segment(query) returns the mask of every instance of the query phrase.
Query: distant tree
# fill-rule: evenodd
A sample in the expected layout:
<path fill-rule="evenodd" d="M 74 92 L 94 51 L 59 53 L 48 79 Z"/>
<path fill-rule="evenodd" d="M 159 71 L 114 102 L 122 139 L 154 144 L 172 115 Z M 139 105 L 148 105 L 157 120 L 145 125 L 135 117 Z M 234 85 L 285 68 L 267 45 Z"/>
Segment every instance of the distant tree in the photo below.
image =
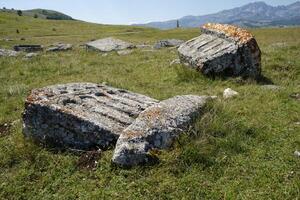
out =
<path fill-rule="evenodd" d="M 34 14 L 34 18 L 38 18 L 38 15 L 36 14 Z"/>
<path fill-rule="evenodd" d="M 177 22 L 177 28 L 180 28 L 180 24 L 178 19 Z"/>
<path fill-rule="evenodd" d="M 6 10 L 6 7 L 3 7 L 3 10 Z"/>
<path fill-rule="evenodd" d="M 11 8 L 11 10 L 14 10 L 14 8 Z"/>
<path fill-rule="evenodd" d="M 19 16 L 22 16 L 23 14 L 21 10 L 18 10 L 17 13 Z"/>

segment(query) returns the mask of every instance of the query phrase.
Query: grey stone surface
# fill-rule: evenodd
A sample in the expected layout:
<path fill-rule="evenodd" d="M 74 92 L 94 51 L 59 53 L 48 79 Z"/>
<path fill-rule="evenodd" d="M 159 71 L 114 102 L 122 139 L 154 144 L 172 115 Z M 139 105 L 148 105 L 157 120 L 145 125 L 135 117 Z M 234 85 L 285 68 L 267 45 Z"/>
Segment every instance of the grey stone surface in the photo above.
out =
<path fill-rule="evenodd" d="M 162 40 L 157 42 L 154 46 L 155 49 L 159 49 L 169 47 L 176 47 L 182 44 L 183 43 L 185 42 L 183 40 L 173 39 L 165 39 L 167 40 Z"/>
<path fill-rule="evenodd" d="M 143 44 L 136 45 L 136 48 L 141 49 L 151 49 L 154 47 L 151 45 L 144 44 Z"/>
<path fill-rule="evenodd" d="M 58 85 L 32 90 L 25 103 L 25 110 L 23 114 L 24 135 L 38 142 L 47 146 L 55 147 L 79 149 L 90 149 L 97 148 L 106 149 L 114 145 L 120 133 L 132 123 L 141 112 L 158 102 L 158 101 L 149 97 L 124 90 L 110 87 L 102 84 L 82 83 L 71 83 L 73 84 Z"/>
<path fill-rule="evenodd" d="M 176 59 L 170 62 L 170 66 L 176 65 L 181 63 L 180 60 L 181 59 Z"/>
<path fill-rule="evenodd" d="M 230 88 L 228 88 L 224 90 L 223 97 L 225 99 L 229 99 L 235 97 L 239 95 L 239 93 L 235 91 Z"/>
<path fill-rule="evenodd" d="M 194 120 L 201 115 L 201 111 L 209 97 L 188 95 L 189 96 L 177 96 L 154 105 L 142 112 L 136 120 L 127 128 L 123 132 L 119 138 L 116 146 L 112 160 L 117 165 L 123 167 L 130 167 L 138 165 L 145 164 L 157 159 L 156 157 L 151 154 L 151 151 L 157 149 L 166 149 L 171 147 L 175 139 L 183 132 L 188 130 L 189 126 L 193 124 Z"/>
<path fill-rule="evenodd" d="M 51 47 L 46 50 L 48 52 L 64 51 L 72 50 L 73 46 L 74 45 L 70 44 L 58 43 L 59 44 L 55 44 L 51 46 Z"/>
<path fill-rule="evenodd" d="M 43 51 L 43 46 L 41 45 L 16 45 L 15 47 L 14 45 L 14 50 L 17 51 L 22 51 L 30 53 L 31 52 Z"/>
<path fill-rule="evenodd" d="M 40 54 L 36 53 L 29 53 L 25 55 L 24 58 L 29 59 L 35 57 L 36 57 Z"/>
<path fill-rule="evenodd" d="M 248 32 L 239 28 L 228 25 L 222 25 L 219 24 L 215 25 L 202 27 L 202 35 L 184 43 L 178 49 L 179 55 L 182 63 L 187 65 L 201 72 L 206 75 L 219 75 L 232 76 L 253 77 L 255 78 L 259 76 L 261 72 L 261 52 L 256 41 L 252 35 Z"/>
<path fill-rule="evenodd" d="M 263 85 L 261 86 L 263 89 L 275 91 L 283 89 L 282 88 L 282 87 L 275 85 Z"/>
<path fill-rule="evenodd" d="M 121 51 L 117 51 L 117 54 L 120 56 L 128 55 L 132 53 L 134 51 L 132 50 L 119 50 Z"/>
<path fill-rule="evenodd" d="M 118 39 L 113 38 L 109 37 L 111 38 L 106 38 L 90 42 L 86 44 L 87 49 L 97 50 L 103 52 L 118 51 L 122 50 L 135 48 L 136 47 L 132 44 Z"/>
<path fill-rule="evenodd" d="M 4 49 L 0 49 L 0 57 L 16 57 L 18 54 L 18 52 L 10 50 Z"/>

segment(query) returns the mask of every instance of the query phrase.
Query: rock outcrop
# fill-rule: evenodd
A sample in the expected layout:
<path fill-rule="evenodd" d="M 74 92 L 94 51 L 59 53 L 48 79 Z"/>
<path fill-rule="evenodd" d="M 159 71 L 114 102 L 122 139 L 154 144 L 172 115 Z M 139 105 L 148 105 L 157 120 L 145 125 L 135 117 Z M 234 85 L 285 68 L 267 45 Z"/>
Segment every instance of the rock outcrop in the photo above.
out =
<path fill-rule="evenodd" d="M 95 148 L 106 149 L 115 144 L 119 136 L 125 128 L 132 124 L 136 117 L 144 110 L 158 102 L 158 101 L 149 97 L 124 90 L 110 87 L 104 85 L 88 83 L 72 83 L 74 84 L 58 85 L 32 90 L 25 103 L 25 110 L 23 114 L 24 127 L 23 131 L 26 136 L 38 142 L 47 146 L 80 149 L 91 149 Z"/>
<path fill-rule="evenodd" d="M 41 45 L 16 45 L 15 47 L 14 45 L 14 50 L 17 51 L 23 51 L 28 53 L 32 52 L 43 51 L 43 46 Z"/>
<path fill-rule="evenodd" d="M 18 52 L 10 50 L 4 49 L 0 49 L 0 57 L 16 57 L 18 54 Z"/>
<path fill-rule="evenodd" d="M 253 77 L 255 78 L 259 76 L 261 72 L 261 51 L 253 35 L 247 31 L 231 25 L 213 24 L 206 24 L 201 29 L 203 34 L 183 44 L 178 49 L 181 62 L 192 67 L 206 75 L 219 75 L 232 76 Z"/>
<path fill-rule="evenodd" d="M 188 95 L 190 96 L 178 96 L 161 102 L 150 107 L 140 114 L 138 118 L 127 128 L 122 133 L 118 140 L 112 161 L 117 165 L 123 167 L 129 167 L 149 163 L 158 159 L 150 153 L 153 150 L 170 148 L 174 141 L 182 132 L 187 131 L 188 127 L 192 124 L 193 120 L 197 118 L 201 113 L 201 111 L 207 101 L 208 97 Z"/>
<path fill-rule="evenodd" d="M 87 49 L 96 50 L 100 51 L 101 52 L 105 52 L 118 51 L 122 50 L 135 48 L 136 47 L 132 44 L 118 39 L 113 38 L 109 37 L 111 38 L 106 38 L 98 40 L 93 41 L 86 44 Z"/>
<path fill-rule="evenodd" d="M 50 47 L 45 51 L 49 52 L 64 51 L 72 50 L 73 46 L 74 45 L 70 44 L 58 43 L 59 44 L 55 44 Z"/>
<path fill-rule="evenodd" d="M 183 40 L 173 39 L 165 39 L 167 40 L 162 40 L 157 42 L 154 46 L 155 49 L 159 49 L 169 47 L 176 47 L 184 43 L 184 41 Z"/>

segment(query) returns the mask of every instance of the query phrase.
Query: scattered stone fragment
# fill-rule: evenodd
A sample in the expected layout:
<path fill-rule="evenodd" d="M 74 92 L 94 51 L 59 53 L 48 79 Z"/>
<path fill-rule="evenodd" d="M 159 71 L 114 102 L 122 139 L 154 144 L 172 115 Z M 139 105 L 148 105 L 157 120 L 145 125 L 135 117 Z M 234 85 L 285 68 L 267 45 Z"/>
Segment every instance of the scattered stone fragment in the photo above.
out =
<path fill-rule="evenodd" d="M 177 65 L 177 64 L 181 64 L 180 59 L 176 59 L 170 62 L 170 66 Z"/>
<path fill-rule="evenodd" d="M 300 152 L 299 151 L 295 151 L 294 154 L 296 157 L 300 158 Z"/>
<path fill-rule="evenodd" d="M 106 149 L 114 145 L 117 139 L 124 129 L 128 127 L 140 113 L 159 101 L 146 96 L 130 92 L 126 90 L 113 88 L 105 85 L 88 83 L 74 83 L 72 84 L 59 85 L 33 90 L 26 100 L 23 116 L 24 130 L 23 128 L 24 135 L 38 142 L 47 146 L 54 147 L 78 149 Z"/>
<path fill-rule="evenodd" d="M 12 41 L 14 40 L 10 38 L 6 38 L 2 39 L 2 40 L 7 42 Z"/>
<path fill-rule="evenodd" d="M 300 93 L 294 93 L 289 96 L 292 98 L 300 101 Z"/>
<path fill-rule="evenodd" d="M 247 31 L 231 25 L 211 24 L 207 24 L 202 27 L 202 35 L 183 44 L 178 49 L 181 62 L 187 64 L 206 75 L 217 75 L 251 77 L 256 78 L 260 76 L 261 72 L 261 51 L 254 37 Z"/>
<path fill-rule="evenodd" d="M 18 52 L 10 50 L 4 49 L 0 49 L 0 57 L 14 57 L 18 56 Z"/>
<path fill-rule="evenodd" d="M 235 91 L 230 88 L 229 88 L 225 89 L 225 90 L 223 94 L 223 98 L 225 99 L 229 99 L 239 95 L 239 93 Z"/>
<path fill-rule="evenodd" d="M 154 47 L 151 45 L 142 44 L 140 45 L 136 45 L 136 48 L 141 49 L 151 49 Z"/>
<path fill-rule="evenodd" d="M 27 54 L 26 54 L 24 58 L 29 59 L 34 58 L 32 57 L 36 57 L 40 54 L 36 53 L 29 53 Z"/>
<path fill-rule="evenodd" d="M 120 50 L 122 51 L 117 51 L 117 54 L 120 56 L 128 55 L 132 53 L 134 51 L 132 50 Z"/>
<path fill-rule="evenodd" d="M 40 45 L 16 45 L 15 47 L 14 45 L 14 50 L 16 51 L 20 51 L 29 52 L 27 53 L 32 52 L 43 51 L 43 47 Z"/>
<path fill-rule="evenodd" d="M 53 46 L 49 48 L 45 51 L 49 52 L 64 51 L 72 50 L 73 46 L 72 44 L 67 44 L 60 43 L 52 45 Z"/>
<path fill-rule="evenodd" d="M 282 87 L 275 85 L 263 85 L 262 88 L 267 90 L 271 90 L 275 91 L 283 89 L 282 88 Z"/>
<path fill-rule="evenodd" d="M 4 124 L 0 124 L 0 137 L 2 137 L 8 135 L 12 126 L 12 124 L 10 123 L 2 123 Z"/>
<path fill-rule="evenodd" d="M 150 153 L 154 150 L 158 150 L 170 148 L 174 142 L 174 141 L 182 132 L 187 131 L 189 127 L 197 117 L 201 115 L 201 112 L 208 98 L 203 96 L 196 96 L 190 95 L 188 96 L 179 96 L 166 100 L 154 105 L 142 112 L 136 120 L 127 128 L 123 132 L 119 138 L 114 153 L 112 160 L 116 165 L 123 167 L 130 167 L 138 165 L 150 163 L 158 159 Z"/>
<path fill-rule="evenodd" d="M 154 46 L 155 49 L 159 49 L 169 47 L 177 47 L 183 43 L 185 42 L 183 40 L 173 39 L 168 39 L 166 40 L 162 40 L 157 42 Z"/>
<path fill-rule="evenodd" d="M 87 49 L 96 50 L 103 52 L 118 51 L 122 50 L 135 48 L 136 47 L 132 44 L 118 39 L 112 38 L 106 38 L 102 39 L 90 42 L 86 44 Z"/>

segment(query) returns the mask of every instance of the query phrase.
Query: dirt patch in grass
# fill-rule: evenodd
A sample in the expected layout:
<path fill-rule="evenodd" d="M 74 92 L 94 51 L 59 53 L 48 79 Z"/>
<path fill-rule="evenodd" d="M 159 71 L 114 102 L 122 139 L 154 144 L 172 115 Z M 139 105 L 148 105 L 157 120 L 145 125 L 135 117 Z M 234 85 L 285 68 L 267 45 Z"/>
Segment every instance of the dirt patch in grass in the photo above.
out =
<path fill-rule="evenodd" d="M 95 170 L 97 166 L 98 162 L 98 161 L 101 157 L 102 151 L 100 150 L 93 150 L 95 151 L 91 151 L 85 152 L 85 153 L 81 155 L 76 164 L 79 169 Z"/>

